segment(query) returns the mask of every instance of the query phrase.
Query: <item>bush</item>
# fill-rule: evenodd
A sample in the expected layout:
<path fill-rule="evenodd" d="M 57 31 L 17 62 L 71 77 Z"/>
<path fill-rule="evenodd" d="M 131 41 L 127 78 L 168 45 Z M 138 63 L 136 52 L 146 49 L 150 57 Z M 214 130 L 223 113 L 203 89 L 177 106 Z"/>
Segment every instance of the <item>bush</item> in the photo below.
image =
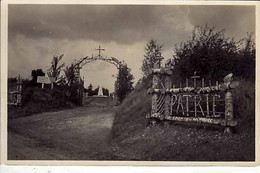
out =
<path fill-rule="evenodd" d="M 11 117 L 24 116 L 33 114 L 38 113 L 50 111 L 57 110 L 64 108 L 71 108 L 75 105 L 68 101 L 68 98 L 63 90 L 57 87 L 52 90 L 46 88 L 42 89 L 37 87 L 27 87 L 27 88 L 23 90 L 23 94 L 22 96 L 23 100 L 23 104 L 21 108 L 22 109 L 14 109 L 13 107 L 9 107 L 8 110 L 8 116 Z"/>

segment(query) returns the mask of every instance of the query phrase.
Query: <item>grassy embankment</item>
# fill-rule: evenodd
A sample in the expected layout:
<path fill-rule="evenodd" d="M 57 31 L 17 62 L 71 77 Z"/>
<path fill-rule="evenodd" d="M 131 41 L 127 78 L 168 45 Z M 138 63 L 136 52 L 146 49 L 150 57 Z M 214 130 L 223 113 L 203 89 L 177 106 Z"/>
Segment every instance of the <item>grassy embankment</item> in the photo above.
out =
<path fill-rule="evenodd" d="M 135 89 L 133 93 L 128 96 L 120 106 L 116 112 L 112 130 L 112 144 L 115 155 L 121 156 L 120 159 L 127 160 L 158 160 L 181 161 L 251 161 L 255 159 L 254 124 L 255 120 L 255 87 L 254 83 L 243 80 L 240 80 L 240 86 L 233 91 L 234 95 L 234 101 L 235 119 L 238 120 L 238 125 L 235 129 L 235 133 L 231 136 L 223 133 L 223 128 L 200 125 L 193 125 L 185 123 L 172 123 L 169 125 L 164 125 L 160 123 L 154 126 L 149 126 L 145 116 L 151 109 L 151 97 L 146 94 L 147 90 L 151 85 L 151 79 L 143 82 L 142 86 Z"/>

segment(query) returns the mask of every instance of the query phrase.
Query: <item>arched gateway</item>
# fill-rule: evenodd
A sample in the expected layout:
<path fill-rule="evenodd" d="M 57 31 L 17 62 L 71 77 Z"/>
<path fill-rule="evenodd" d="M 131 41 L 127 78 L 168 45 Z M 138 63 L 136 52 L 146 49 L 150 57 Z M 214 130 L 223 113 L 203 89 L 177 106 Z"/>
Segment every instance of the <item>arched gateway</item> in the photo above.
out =
<path fill-rule="evenodd" d="M 94 50 L 98 50 L 99 52 L 97 56 L 93 56 L 93 54 L 91 57 L 87 56 L 79 60 L 75 63 L 75 69 L 76 67 L 75 72 L 77 74 L 75 74 L 79 81 L 80 79 L 80 71 L 84 65 L 85 65 L 91 62 L 98 60 L 104 61 L 109 63 L 115 65 L 118 70 L 126 64 L 113 57 L 104 57 L 101 55 L 101 51 L 105 51 L 105 49 L 101 49 L 101 46 L 99 46 L 99 48 Z M 116 88 L 116 82 L 115 84 L 115 90 Z"/>

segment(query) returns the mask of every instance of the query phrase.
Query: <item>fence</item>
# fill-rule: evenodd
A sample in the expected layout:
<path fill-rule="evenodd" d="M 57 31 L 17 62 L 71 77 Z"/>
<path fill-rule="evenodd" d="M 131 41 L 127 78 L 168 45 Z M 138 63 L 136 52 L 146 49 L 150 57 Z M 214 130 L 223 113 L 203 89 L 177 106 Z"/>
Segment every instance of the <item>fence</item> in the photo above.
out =
<path fill-rule="evenodd" d="M 17 79 L 16 85 L 15 88 L 8 88 L 8 105 L 11 106 L 21 106 L 22 104 L 22 80 L 20 76 Z"/>
<path fill-rule="evenodd" d="M 232 127 L 237 126 L 237 121 L 234 120 L 233 109 L 233 101 L 232 94 L 231 90 L 235 88 L 239 85 L 239 82 L 233 80 L 233 74 L 231 73 L 224 78 L 222 83 L 215 82 L 217 83 L 212 86 L 210 81 L 207 82 L 208 86 L 205 86 L 205 80 L 196 75 L 196 71 L 191 78 L 193 81 L 193 86 L 189 86 L 189 79 L 187 78 L 183 88 L 181 82 L 178 87 L 174 84 L 174 80 L 172 76 L 173 72 L 173 65 L 171 64 L 171 60 L 166 61 L 165 67 L 161 67 L 160 60 L 160 57 L 154 65 L 153 74 L 153 82 L 152 87 L 148 91 L 149 94 L 152 94 L 152 108 L 151 113 L 145 118 L 154 119 L 158 119 L 162 121 L 194 122 L 201 123 L 206 123 L 211 124 L 220 125 L 225 127 L 225 132 L 232 133 Z M 202 84 L 198 87 L 198 81 Z"/>

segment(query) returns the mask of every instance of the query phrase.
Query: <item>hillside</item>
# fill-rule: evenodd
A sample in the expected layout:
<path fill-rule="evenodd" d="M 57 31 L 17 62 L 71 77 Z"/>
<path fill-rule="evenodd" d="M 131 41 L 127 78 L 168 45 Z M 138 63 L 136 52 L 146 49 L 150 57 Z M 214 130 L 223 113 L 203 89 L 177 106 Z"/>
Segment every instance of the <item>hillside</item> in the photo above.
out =
<path fill-rule="evenodd" d="M 137 87 L 132 94 L 129 95 L 119 107 L 116 112 L 112 130 L 113 137 L 111 141 L 115 155 L 122 160 L 145 160 L 190 161 L 251 161 L 255 159 L 254 124 L 254 110 L 252 110 L 254 107 L 254 85 L 248 82 L 242 81 L 243 85 L 236 92 L 235 103 L 239 100 L 239 108 L 237 103 L 234 105 L 237 115 L 236 119 L 239 121 L 239 126 L 235 129 L 235 133 L 231 136 L 223 133 L 223 128 L 203 125 L 176 123 L 167 124 L 159 123 L 155 125 L 149 125 L 148 121 L 145 119 L 145 115 L 151 111 L 151 97 L 145 93 L 151 84 L 150 79 L 143 82 L 142 86 Z M 237 110 L 241 111 L 239 114 Z"/>

